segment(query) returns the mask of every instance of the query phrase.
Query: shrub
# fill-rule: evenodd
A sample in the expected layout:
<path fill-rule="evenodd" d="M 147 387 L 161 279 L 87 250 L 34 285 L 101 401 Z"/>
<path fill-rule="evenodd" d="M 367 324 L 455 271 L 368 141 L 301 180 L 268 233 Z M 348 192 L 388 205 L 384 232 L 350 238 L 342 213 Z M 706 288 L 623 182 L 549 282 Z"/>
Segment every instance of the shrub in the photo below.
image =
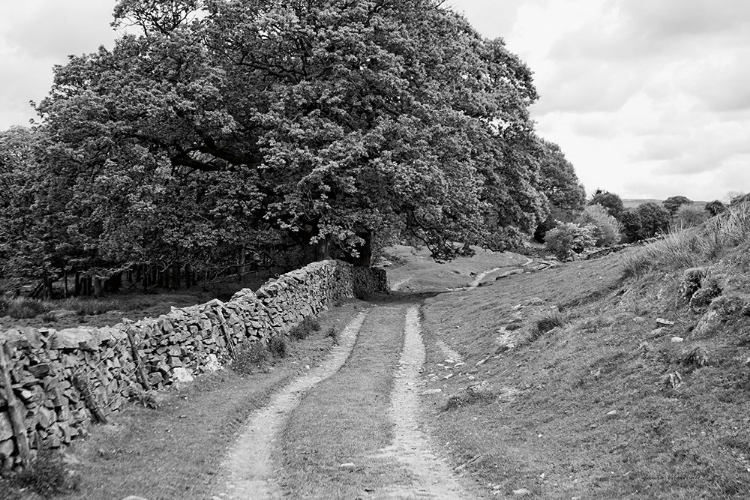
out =
<path fill-rule="evenodd" d="M 588 226 L 583 226 L 573 223 L 560 223 L 557 227 L 548 232 L 545 239 L 546 245 L 546 249 L 554 254 L 561 260 L 566 260 L 572 257 L 574 253 L 581 253 L 587 248 L 593 247 L 596 241 L 592 233 L 592 228 Z"/>
<path fill-rule="evenodd" d="M 675 228 L 681 229 L 700 225 L 708 219 L 708 212 L 692 205 L 682 205 L 677 210 L 673 224 Z"/>
<path fill-rule="evenodd" d="M 596 247 L 611 246 L 619 242 L 621 237 L 621 231 L 620 224 L 616 218 L 609 214 L 606 208 L 600 205 L 590 205 L 585 208 L 578 221 L 584 225 L 594 226 L 593 235 L 596 240 Z"/>
<path fill-rule="evenodd" d="M 640 216 L 636 210 L 628 209 L 623 212 L 621 216 L 621 229 L 624 241 L 631 243 L 644 239 L 642 225 Z"/>
<path fill-rule="evenodd" d="M 63 494 L 77 490 L 80 482 L 80 477 L 70 474 L 59 452 L 51 450 L 41 450 L 38 454 L 36 460 L 14 478 L 14 482 L 21 488 L 27 488 L 46 498 Z"/>
<path fill-rule="evenodd" d="M 255 369 L 262 368 L 264 364 L 268 361 L 271 355 L 269 351 L 262 341 L 254 341 L 246 340 L 234 348 L 234 352 L 231 357 L 232 361 L 231 367 L 235 372 L 243 374 L 251 374 Z"/>
<path fill-rule="evenodd" d="M 744 243 L 750 238 L 750 204 L 743 203 L 735 206 L 726 212 L 707 221 L 704 225 L 670 233 L 662 239 L 647 246 L 641 252 L 626 259 L 624 273 L 626 277 L 639 276 L 652 268 L 683 269 L 698 267 L 720 258 L 726 250 Z"/>
<path fill-rule="evenodd" d="M 652 202 L 639 205 L 636 210 L 639 216 L 641 224 L 641 236 L 644 238 L 652 237 L 667 232 L 670 226 L 671 218 L 669 211 L 662 206 Z"/>
<path fill-rule="evenodd" d="M 80 316 L 91 315 L 99 315 L 111 310 L 117 309 L 117 304 L 111 300 L 86 299 L 78 298 L 70 298 L 63 301 L 58 305 L 62 308 L 73 310 Z"/>
<path fill-rule="evenodd" d="M 688 205 L 692 205 L 693 201 L 684 196 L 672 196 L 663 201 L 662 204 L 666 210 L 671 214 L 669 215 L 675 216 L 678 210 L 682 207 Z"/>
<path fill-rule="evenodd" d="M 608 213 L 619 220 L 619 218 L 624 210 L 622 199 L 617 195 L 604 190 L 598 189 L 589 201 L 587 205 L 602 205 L 608 212 Z"/>
<path fill-rule="evenodd" d="M 719 200 L 714 200 L 714 201 L 707 203 L 704 208 L 708 213 L 712 217 L 722 213 L 727 210 L 726 206 Z"/>
<path fill-rule="evenodd" d="M 561 327 L 568 323 L 569 319 L 567 315 L 556 309 L 547 313 L 546 313 L 535 320 L 533 327 L 529 333 L 526 343 L 531 343 L 539 339 L 546 333 L 557 327 Z"/>
<path fill-rule="evenodd" d="M 288 346 L 287 339 L 285 335 L 275 335 L 270 338 L 268 344 L 268 348 L 270 352 L 273 357 L 282 358 L 287 356 L 289 352 Z"/>
<path fill-rule="evenodd" d="M 321 327 L 319 321 L 315 318 L 309 316 L 305 317 L 301 323 L 293 328 L 289 332 L 290 336 L 296 340 L 302 340 L 306 338 L 314 332 L 319 331 Z"/>
<path fill-rule="evenodd" d="M 478 403 L 488 403 L 492 402 L 497 398 L 496 394 L 487 388 L 480 385 L 478 386 L 472 386 L 468 388 L 463 392 L 457 395 L 452 396 L 448 399 L 444 408 L 444 411 L 451 410 Z"/>
<path fill-rule="evenodd" d="M 334 345 L 338 345 L 340 341 L 339 334 L 339 333 L 335 328 L 331 327 L 330 327 L 326 333 L 327 337 L 332 339 Z"/>
<path fill-rule="evenodd" d="M 25 319 L 34 318 L 39 315 L 49 311 L 49 307 L 43 302 L 38 300 L 19 297 L 7 300 L 4 300 L 4 314 L 10 316 L 15 319 Z"/>
<path fill-rule="evenodd" d="M 46 323 L 51 323 L 57 321 L 57 316 L 51 312 L 47 312 L 41 315 L 41 317 L 42 321 Z"/>

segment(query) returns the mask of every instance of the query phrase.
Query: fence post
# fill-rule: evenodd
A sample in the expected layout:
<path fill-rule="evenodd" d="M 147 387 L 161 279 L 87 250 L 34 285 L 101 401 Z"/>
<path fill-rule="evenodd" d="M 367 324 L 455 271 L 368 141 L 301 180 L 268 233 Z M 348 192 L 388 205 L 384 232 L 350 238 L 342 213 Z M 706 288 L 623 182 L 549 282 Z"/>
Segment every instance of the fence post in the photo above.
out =
<path fill-rule="evenodd" d="M 9 415 L 22 467 L 25 467 L 30 462 L 31 456 L 29 441 L 25 425 L 25 411 L 21 409 L 22 404 L 15 396 L 10 375 L 10 369 L 9 365 L 12 358 L 12 353 L 10 347 L 6 341 L 0 348 L 0 375 L 2 384 L 7 402 Z"/>

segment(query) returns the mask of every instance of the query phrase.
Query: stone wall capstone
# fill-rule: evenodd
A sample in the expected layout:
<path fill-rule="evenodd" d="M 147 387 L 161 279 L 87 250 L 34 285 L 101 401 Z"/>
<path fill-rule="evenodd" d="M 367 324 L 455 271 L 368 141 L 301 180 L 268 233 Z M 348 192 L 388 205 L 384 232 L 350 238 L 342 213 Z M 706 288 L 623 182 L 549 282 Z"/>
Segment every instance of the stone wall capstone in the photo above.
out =
<path fill-rule="evenodd" d="M 180 380 L 190 380 L 192 376 L 219 369 L 228 359 L 233 347 L 244 341 L 266 341 L 274 335 L 284 335 L 306 317 L 315 316 L 338 301 L 353 297 L 366 298 L 375 292 L 387 292 L 387 279 L 383 269 L 356 268 L 341 261 L 320 261 L 288 273 L 268 282 L 256 292 L 246 289 L 239 291 L 227 303 L 215 299 L 204 304 L 176 309 L 160 317 L 124 322 L 107 328 L 82 327 L 57 330 L 50 328 L 14 328 L 0 334 L 0 347 L 10 354 L 7 367 L 12 387 L 3 387 L 0 378 L 0 470 L 9 470 L 21 464 L 17 439 L 19 429 L 15 429 L 9 416 L 9 406 L 13 401 L 25 417 L 25 430 L 32 450 L 60 447 L 85 434 L 89 422 L 98 415 L 106 416 L 116 412 L 129 400 L 141 396 L 149 389 L 161 389 Z"/>

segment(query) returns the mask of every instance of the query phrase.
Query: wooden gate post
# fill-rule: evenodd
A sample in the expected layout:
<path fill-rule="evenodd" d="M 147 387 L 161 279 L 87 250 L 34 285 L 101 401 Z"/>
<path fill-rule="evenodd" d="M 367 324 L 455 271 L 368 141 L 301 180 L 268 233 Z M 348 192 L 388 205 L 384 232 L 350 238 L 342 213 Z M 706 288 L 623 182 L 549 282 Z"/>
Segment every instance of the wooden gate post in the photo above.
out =
<path fill-rule="evenodd" d="M 25 411 L 21 408 L 23 405 L 15 396 L 10 375 L 10 363 L 12 359 L 12 354 L 11 349 L 6 341 L 0 348 L 0 378 L 7 402 L 9 415 L 22 467 L 24 467 L 29 464 L 31 457 L 30 446 L 25 424 Z"/>

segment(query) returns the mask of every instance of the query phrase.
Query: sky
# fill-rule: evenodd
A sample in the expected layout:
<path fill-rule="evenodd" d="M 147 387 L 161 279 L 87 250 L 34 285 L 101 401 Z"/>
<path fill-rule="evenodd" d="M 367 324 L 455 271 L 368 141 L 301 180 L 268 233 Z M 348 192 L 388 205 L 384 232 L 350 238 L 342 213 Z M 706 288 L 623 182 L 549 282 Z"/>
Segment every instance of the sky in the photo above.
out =
<path fill-rule="evenodd" d="M 540 99 L 530 110 L 540 136 L 559 144 L 590 195 L 597 188 L 616 193 L 625 199 L 658 198 L 680 195 L 696 200 L 708 201 L 750 191 L 750 55 L 750 3 L 746 0 L 446 0 L 446 4 L 464 15 L 481 34 L 489 38 L 503 37 L 509 50 L 520 56 L 533 72 Z M 111 48 L 117 35 L 109 26 L 115 0 L 0 0 L 0 131 L 14 125 L 27 125 L 35 115 L 28 102 L 41 100 L 50 89 L 54 64 L 65 64 L 68 55 L 93 52 L 101 45 Z"/>

